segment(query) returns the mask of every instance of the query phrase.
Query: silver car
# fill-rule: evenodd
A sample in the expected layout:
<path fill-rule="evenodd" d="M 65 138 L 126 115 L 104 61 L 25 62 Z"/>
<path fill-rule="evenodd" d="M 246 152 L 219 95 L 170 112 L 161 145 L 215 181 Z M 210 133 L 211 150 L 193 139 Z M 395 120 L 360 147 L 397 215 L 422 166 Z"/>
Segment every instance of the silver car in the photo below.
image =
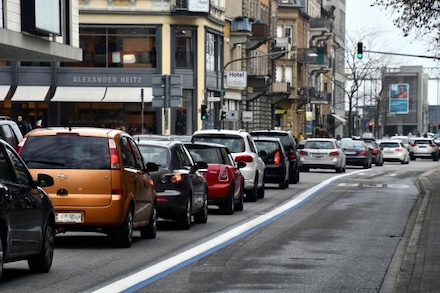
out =
<path fill-rule="evenodd" d="M 383 160 L 387 162 L 399 162 L 402 164 L 408 164 L 410 159 L 409 157 L 409 153 L 402 141 L 394 139 L 393 140 L 389 139 L 390 140 L 382 140 L 379 145 L 379 146 L 382 150 L 383 156 Z"/>
<path fill-rule="evenodd" d="M 346 156 L 344 152 L 341 148 L 338 141 L 334 139 L 328 138 L 308 138 L 305 143 L 303 149 L 300 149 L 300 160 L 299 162 L 300 170 L 307 172 L 311 169 L 334 169 L 338 173 L 345 172 L 346 168 Z"/>

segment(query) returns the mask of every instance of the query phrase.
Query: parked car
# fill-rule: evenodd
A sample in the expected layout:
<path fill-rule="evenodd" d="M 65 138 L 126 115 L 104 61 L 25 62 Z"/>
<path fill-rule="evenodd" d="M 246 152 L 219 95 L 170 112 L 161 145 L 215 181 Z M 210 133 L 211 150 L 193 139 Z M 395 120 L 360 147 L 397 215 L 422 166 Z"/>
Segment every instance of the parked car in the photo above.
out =
<path fill-rule="evenodd" d="M 16 122 L 13 121 L 10 117 L 4 116 L 0 116 L 0 139 L 2 139 L 12 145 L 16 150 L 18 145 L 22 140 L 23 136 Z"/>
<path fill-rule="evenodd" d="M 308 138 L 304 144 L 304 148 L 300 150 L 300 170 L 307 172 L 311 169 L 334 169 L 338 173 L 345 172 L 346 168 L 346 157 L 344 152 L 341 148 L 338 141 L 334 139 L 328 138 Z"/>
<path fill-rule="evenodd" d="M 34 178 L 43 171 L 55 178 L 54 186 L 44 188 L 54 202 L 56 226 L 58 232 L 75 231 L 90 231 L 106 233 L 117 247 L 130 247 L 132 242 L 133 229 L 139 229 L 142 238 L 155 238 L 157 229 L 156 194 L 153 181 L 149 176 L 148 172 L 157 170 L 157 165 L 153 164 L 146 165 L 135 142 L 129 134 L 121 130 L 101 128 L 83 127 L 49 127 L 32 131 L 28 133 L 18 147 L 18 151 L 28 166 Z"/>
<path fill-rule="evenodd" d="M 202 172 L 208 184 L 208 204 L 219 206 L 220 210 L 226 214 L 232 214 L 236 211 L 242 211 L 244 206 L 244 178 L 239 169 L 245 167 L 247 163 L 241 162 L 235 162 L 228 148 L 223 145 L 207 143 L 199 143 L 185 143 L 185 146 L 189 151 L 193 159 L 197 162 L 202 161 L 207 163 L 207 171 Z"/>
<path fill-rule="evenodd" d="M 41 273 L 45 273 L 49 271 L 52 264 L 54 252 L 55 222 L 55 214 L 53 206 L 49 197 L 42 187 L 47 187 L 53 184 L 53 178 L 45 174 L 39 174 L 35 176 L 36 181 L 34 181 L 26 165 L 10 144 L 0 139 L 0 223 L 0 279 L 3 271 L 3 264 L 5 263 L 23 260 L 27 260 L 29 268 L 32 272 Z"/>
<path fill-rule="evenodd" d="M 248 132 L 240 130 L 211 130 L 200 130 L 195 132 L 192 137 L 192 142 L 207 142 L 220 144 L 224 145 L 228 148 L 236 162 L 245 162 L 246 166 L 240 169 L 245 181 L 245 195 L 247 200 L 254 202 L 259 198 L 264 198 L 265 188 L 264 181 L 265 165 L 259 154 L 252 136 Z"/>
<path fill-rule="evenodd" d="M 343 149 L 346 156 L 346 161 L 347 165 L 362 166 L 366 169 L 371 168 L 372 164 L 372 153 L 363 140 L 345 140 L 341 142 L 341 148 Z"/>
<path fill-rule="evenodd" d="M 370 150 L 372 155 L 372 163 L 373 163 L 377 166 L 383 166 L 384 162 L 383 157 L 383 153 L 377 142 L 372 140 L 369 140 L 365 141 L 365 143 Z"/>
<path fill-rule="evenodd" d="M 412 160 L 416 160 L 416 158 L 420 158 L 431 159 L 434 161 L 438 161 L 439 159 L 439 146 L 437 146 L 431 138 L 416 138 L 412 144 L 411 143 L 409 153 L 411 161 Z"/>
<path fill-rule="evenodd" d="M 266 169 L 264 179 L 264 183 L 274 183 L 278 184 L 280 189 L 285 189 L 289 187 L 289 168 L 290 163 L 285 150 L 279 138 L 269 137 L 253 137 L 258 150 L 266 166 Z"/>
<path fill-rule="evenodd" d="M 407 149 L 404 145 L 402 141 L 393 139 L 395 140 L 387 139 L 389 140 L 382 140 L 379 145 L 379 146 L 382 150 L 384 162 L 399 162 L 402 164 L 408 164 L 410 160 L 409 153 Z"/>
<path fill-rule="evenodd" d="M 135 141 L 139 141 L 144 140 L 142 141 L 159 140 L 175 140 L 183 142 L 191 142 L 192 135 L 168 135 L 148 134 L 138 134 L 136 135 L 132 135 L 135 140 Z"/>
<path fill-rule="evenodd" d="M 182 142 L 171 140 L 163 140 L 161 141 L 142 141 L 138 142 L 141 153 L 145 161 L 154 163 L 158 165 L 158 170 L 154 172 L 150 172 L 150 177 L 154 180 L 157 196 L 157 208 L 159 217 L 165 219 L 173 220 L 180 229 L 190 229 L 193 215 L 195 223 L 206 223 L 208 216 L 208 185 L 203 175 L 199 171 L 199 169 L 208 169 L 207 162 L 194 162 L 190 154 Z"/>
<path fill-rule="evenodd" d="M 290 131 L 274 130 L 255 130 L 250 132 L 251 135 L 255 137 L 267 136 L 270 137 L 275 137 L 280 139 L 286 152 L 286 154 L 289 160 L 289 182 L 293 184 L 297 184 L 300 179 L 299 166 L 298 167 L 299 152 L 297 148 L 296 140 Z"/>

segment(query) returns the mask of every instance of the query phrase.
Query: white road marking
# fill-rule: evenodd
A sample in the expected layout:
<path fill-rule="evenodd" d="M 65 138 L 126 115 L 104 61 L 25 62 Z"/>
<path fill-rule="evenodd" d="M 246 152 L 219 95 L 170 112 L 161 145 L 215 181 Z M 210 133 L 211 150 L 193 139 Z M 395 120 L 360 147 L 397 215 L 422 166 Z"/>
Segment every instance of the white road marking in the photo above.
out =
<path fill-rule="evenodd" d="M 344 177 L 353 175 L 365 171 L 363 170 L 343 174 L 330 178 L 311 188 L 305 191 L 287 203 L 273 210 L 239 226 L 225 233 L 197 246 L 142 270 L 129 276 L 107 285 L 93 292 L 94 293 L 134 292 L 163 277 L 222 248 L 232 243 L 258 229 L 266 225 L 293 209 L 297 208 L 311 198 L 321 189 L 332 183 L 332 182 Z"/>

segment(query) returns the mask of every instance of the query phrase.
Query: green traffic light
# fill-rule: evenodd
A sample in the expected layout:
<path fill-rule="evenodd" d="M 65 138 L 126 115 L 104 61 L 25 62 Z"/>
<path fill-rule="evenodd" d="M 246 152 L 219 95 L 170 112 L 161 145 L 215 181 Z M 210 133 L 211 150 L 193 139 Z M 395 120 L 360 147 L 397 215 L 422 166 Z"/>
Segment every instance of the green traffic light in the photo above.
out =
<path fill-rule="evenodd" d="M 363 58 L 363 54 L 358 53 L 357 56 L 358 59 L 362 59 Z"/>
<path fill-rule="evenodd" d="M 202 115 L 201 117 L 201 121 L 202 119 L 203 121 L 208 119 L 208 116 L 206 115 Z"/>

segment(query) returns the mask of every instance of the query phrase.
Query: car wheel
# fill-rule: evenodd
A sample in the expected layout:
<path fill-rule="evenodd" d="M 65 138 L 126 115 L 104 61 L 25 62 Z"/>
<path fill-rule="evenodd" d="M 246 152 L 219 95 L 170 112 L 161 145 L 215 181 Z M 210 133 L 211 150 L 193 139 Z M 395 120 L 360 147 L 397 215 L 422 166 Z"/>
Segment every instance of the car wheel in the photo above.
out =
<path fill-rule="evenodd" d="M 337 167 L 335 170 L 336 173 L 342 173 L 343 171 L 342 165 L 341 167 Z"/>
<path fill-rule="evenodd" d="M 177 218 L 177 226 L 182 230 L 186 230 L 190 229 L 191 223 L 192 209 L 191 200 L 191 196 L 188 196 L 187 201 L 186 207 L 184 212 Z"/>
<path fill-rule="evenodd" d="M 115 228 L 112 234 L 112 239 L 115 246 L 121 248 L 128 248 L 130 247 L 132 243 L 133 233 L 133 213 L 131 209 L 130 208 L 127 212 L 126 218 L 123 223 L 122 226 Z"/>
<path fill-rule="evenodd" d="M 411 161 L 415 161 L 417 159 L 413 156 L 415 155 L 410 155 L 410 159 Z"/>
<path fill-rule="evenodd" d="M 202 224 L 207 223 L 208 215 L 208 209 L 207 194 L 205 198 L 204 204 L 201 210 L 197 212 L 194 216 L 194 220 L 196 224 L 197 223 Z"/>
<path fill-rule="evenodd" d="M 258 175 L 256 175 L 255 178 L 254 187 L 250 190 L 246 191 L 246 199 L 251 202 L 256 202 L 258 197 Z"/>
<path fill-rule="evenodd" d="M 157 231 L 157 210 L 155 205 L 153 205 L 153 206 L 150 219 L 149 224 L 140 228 L 140 230 L 141 238 L 146 239 L 153 239 L 156 237 Z"/>
<path fill-rule="evenodd" d="M 231 186 L 226 199 L 220 208 L 223 213 L 229 215 L 233 214 L 235 209 L 234 198 L 234 193 L 233 186 Z"/>
<path fill-rule="evenodd" d="M 288 185 L 288 180 L 285 179 L 285 176 L 283 176 L 280 181 L 279 184 L 279 189 L 286 189 Z"/>
<path fill-rule="evenodd" d="M 293 184 L 297 184 L 299 182 L 300 178 L 300 173 L 298 168 L 296 168 L 295 170 L 294 168 L 293 175 L 291 172 L 289 179 L 289 183 Z"/>
<path fill-rule="evenodd" d="M 244 188 L 242 184 L 241 191 L 241 192 L 239 196 L 238 202 L 235 203 L 234 209 L 237 211 L 243 211 L 244 205 L 244 194 L 243 192 Z"/>
<path fill-rule="evenodd" d="M 51 223 L 47 223 L 45 227 L 42 242 L 41 249 L 38 255 L 33 256 L 28 259 L 28 265 L 31 272 L 38 273 L 47 273 L 50 269 L 53 261 L 54 247 L 55 229 Z"/>
<path fill-rule="evenodd" d="M 436 154 L 433 154 L 432 159 L 434 161 L 438 161 L 439 159 L 438 153 L 434 153 Z"/>
<path fill-rule="evenodd" d="M 265 183 L 263 182 L 262 186 L 258 188 L 257 189 L 257 195 L 258 199 L 263 199 L 265 196 Z"/>

